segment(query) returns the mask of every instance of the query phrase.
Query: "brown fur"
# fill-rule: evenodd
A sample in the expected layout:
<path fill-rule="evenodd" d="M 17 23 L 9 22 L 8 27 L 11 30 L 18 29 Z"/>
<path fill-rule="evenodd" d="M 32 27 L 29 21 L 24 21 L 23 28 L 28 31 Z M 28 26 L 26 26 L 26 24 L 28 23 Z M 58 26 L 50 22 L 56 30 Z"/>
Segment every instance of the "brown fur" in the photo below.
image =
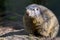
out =
<path fill-rule="evenodd" d="M 33 34 L 36 30 L 37 32 L 37 33 L 43 36 L 48 37 L 54 38 L 57 34 L 59 29 L 59 24 L 57 19 L 53 12 L 47 8 L 41 5 L 38 7 L 40 7 L 43 14 L 43 15 L 36 18 L 37 17 L 33 18 L 29 18 L 29 16 L 24 15 L 23 17 L 23 21 L 26 31 L 29 32 L 29 33 L 35 35 Z M 45 16 L 49 17 L 45 20 Z"/>

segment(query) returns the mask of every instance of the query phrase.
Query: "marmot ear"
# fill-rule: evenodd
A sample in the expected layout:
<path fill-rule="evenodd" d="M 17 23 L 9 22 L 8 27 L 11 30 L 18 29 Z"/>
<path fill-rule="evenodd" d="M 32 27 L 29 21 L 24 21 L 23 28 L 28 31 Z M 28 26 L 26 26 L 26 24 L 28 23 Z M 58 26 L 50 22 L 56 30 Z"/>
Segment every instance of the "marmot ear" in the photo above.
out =
<path fill-rule="evenodd" d="M 47 12 L 47 9 L 42 11 L 45 12 L 43 13 Z"/>

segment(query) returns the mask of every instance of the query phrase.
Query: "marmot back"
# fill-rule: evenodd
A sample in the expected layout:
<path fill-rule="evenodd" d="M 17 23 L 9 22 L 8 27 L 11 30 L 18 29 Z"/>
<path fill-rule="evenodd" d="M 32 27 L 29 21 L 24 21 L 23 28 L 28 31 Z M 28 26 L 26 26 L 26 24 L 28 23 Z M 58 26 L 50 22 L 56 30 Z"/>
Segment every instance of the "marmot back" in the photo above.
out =
<path fill-rule="evenodd" d="M 25 28 L 25 30 L 29 33 L 34 35 L 37 36 L 37 35 L 40 36 L 40 35 L 44 37 L 48 37 L 52 38 L 56 37 L 57 34 L 59 29 L 59 24 L 57 19 L 53 12 L 47 8 L 41 5 L 33 4 L 26 7 L 26 12 L 24 16 L 23 17 L 23 21 Z M 36 33 L 36 34 L 35 35 L 35 33 Z"/>

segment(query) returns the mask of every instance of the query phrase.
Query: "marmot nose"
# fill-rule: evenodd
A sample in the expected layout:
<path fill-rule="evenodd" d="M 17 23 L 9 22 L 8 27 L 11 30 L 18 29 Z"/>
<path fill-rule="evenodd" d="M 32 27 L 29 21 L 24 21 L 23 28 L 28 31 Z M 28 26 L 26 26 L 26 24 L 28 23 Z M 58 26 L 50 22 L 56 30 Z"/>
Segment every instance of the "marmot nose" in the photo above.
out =
<path fill-rule="evenodd" d="M 29 16 L 29 13 L 26 13 L 27 16 Z"/>

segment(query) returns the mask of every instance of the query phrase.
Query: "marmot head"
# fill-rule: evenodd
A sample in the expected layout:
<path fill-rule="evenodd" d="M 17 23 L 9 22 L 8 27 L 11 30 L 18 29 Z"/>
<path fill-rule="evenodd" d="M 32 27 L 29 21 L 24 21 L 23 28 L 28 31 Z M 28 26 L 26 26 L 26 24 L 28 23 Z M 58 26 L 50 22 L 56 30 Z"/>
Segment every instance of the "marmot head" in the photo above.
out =
<path fill-rule="evenodd" d="M 41 10 L 39 6 L 40 5 L 34 4 L 30 4 L 32 5 L 28 5 L 26 8 L 26 15 L 33 18 L 35 17 L 39 17 L 41 14 Z"/>

